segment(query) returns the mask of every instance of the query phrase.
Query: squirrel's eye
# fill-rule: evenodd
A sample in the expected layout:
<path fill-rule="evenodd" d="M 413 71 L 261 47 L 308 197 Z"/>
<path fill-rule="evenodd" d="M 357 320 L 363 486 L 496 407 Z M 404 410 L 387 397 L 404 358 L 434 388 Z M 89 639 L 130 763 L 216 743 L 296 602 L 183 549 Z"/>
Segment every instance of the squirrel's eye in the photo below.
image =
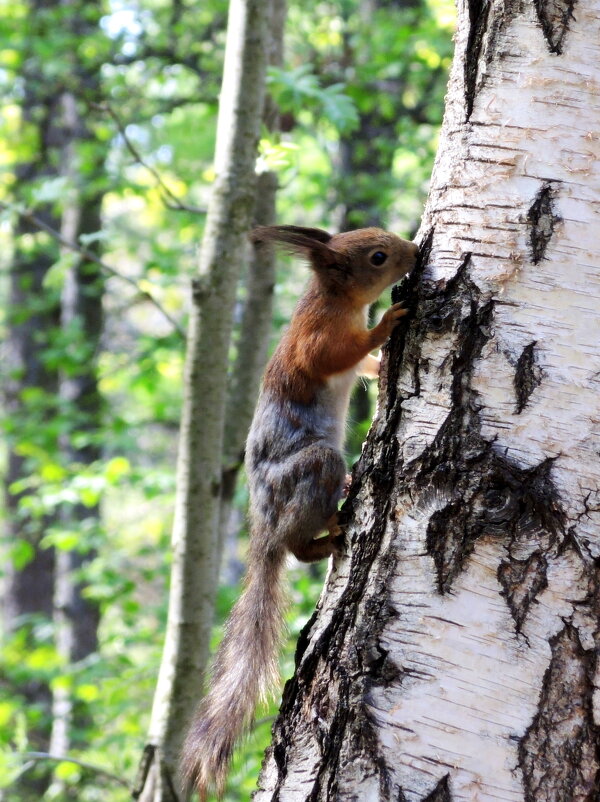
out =
<path fill-rule="evenodd" d="M 371 255 L 370 259 L 371 263 L 375 266 L 381 266 L 385 262 L 387 258 L 387 254 L 381 251 L 378 251 Z"/>

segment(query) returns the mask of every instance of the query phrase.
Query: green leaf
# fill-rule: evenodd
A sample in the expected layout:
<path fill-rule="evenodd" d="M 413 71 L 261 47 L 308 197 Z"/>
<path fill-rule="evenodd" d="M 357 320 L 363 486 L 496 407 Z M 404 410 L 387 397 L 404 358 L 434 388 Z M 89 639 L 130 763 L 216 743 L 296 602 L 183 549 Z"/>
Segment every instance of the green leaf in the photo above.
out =
<path fill-rule="evenodd" d="M 131 471 L 131 464 L 127 458 L 120 456 L 112 459 L 106 464 L 104 472 L 107 480 L 109 483 L 114 484 Z"/>
<path fill-rule="evenodd" d="M 46 179 L 33 189 L 32 198 L 35 204 L 39 205 L 56 202 L 64 199 L 69 183 L 67 178 L 61 177 Z"/>
<path fill-rule="evenodd" d="M 20 774 L 22 766 L 22 761 L 17 753 L 11 749 L 3 747 L 0 751 L 0 788 L 6 788 L 10 787 Z"/>
<path fill-rule="evenodd" d="M 19 571 L 23 570 L 35 557 L 35 550 L 32 544 L 25 540 L 19 539 L 12 544 L 9 550 L 9 556 L 16 570 Z"/>
<path fill-rule="evenodd" d="M 65 761 L 57 764 L 54 771 L 56 778 L 72 784 L 80 779 L 81 775 L 81 769 L 75 764 Z"/>
<path fill-rule="evenodd" d="M 82 234 L 79 236 L 79 240 L 82 245 L 87 248 L 92 244 L 96 242 L 103 242 L 107 241 L 108 237 L 108 232 L 105 230 L 98 230 L 100 231 L 93 232 L 86 234 Z"/>
<path fill-rule="evenodd" d="M 62 551 L 72 551 L 76 549 L 80 540 L 80 533 L 76 531 L 60 531 L 54 530 L 43 538 L 42 542 L 45 547 L 53 546 Z"/>
<path fill-rule="evenodd" d="M 67 275 L 78 259 L 78 255 L 74 252 L 65 250 L 60 257 L 49 269 L 46 273 L 43 280 L 43 286 L 48 289 L 61 290 L 64 284 Z"/>

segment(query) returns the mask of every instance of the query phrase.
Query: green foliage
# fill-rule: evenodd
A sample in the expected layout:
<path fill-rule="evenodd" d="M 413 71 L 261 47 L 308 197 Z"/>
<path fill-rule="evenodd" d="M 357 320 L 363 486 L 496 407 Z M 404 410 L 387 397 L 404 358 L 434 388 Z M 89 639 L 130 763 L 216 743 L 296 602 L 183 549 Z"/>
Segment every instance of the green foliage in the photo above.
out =
<path fill-rule="evenodd" d="M 55 624 L 39 613 L 8 623 L 0 659 L 0 784 L 16 802 L 44 799 L 115 802 L 129 798 L 127 790 L 88 769 L 67 762 L 31 767 L 18 755 L 46 749 L 50 726 L 49 689 L 69 690 L 75 711 L 72 756 L 132 781 L 145 739 L 165 628 L 177 430 L 180 413 L 184 347 L 180 336 L 147 299 L 148 292 L 185 330 L 190 280 L 194 273 L 210 188 L 227 10 L 226 0 L 184 5 L 166 0 L 108 3 L 42 3 L 5 0 L 0 15 L 0 298 L 0 337 L 28 331 L 33 355 L 27 365 L 11 358 L 0 364 L 1 383 L 7 387 L 0 423 L 7 444 L 0 457 L 10 502 L 0 513 L 14 537 L 2 543 L 3 561 L 22 573 L 51 551 L 84 557 L 77 575 L 85 599 L 100 609 L 99 650 L 70 666 L 56 649 Z M 374 216 L 404 235 L 416 229 L 436 146 L 450 51 L 451 1 L 438 0 L 377 8 L 366 17 L 359 1 L 329 2 L 290 3 L 285 66 L 269 72 L 269 91 L 281 114 L 281 134 L 263 133 L 258 167 L 276 171 L 281 185 L 278 202 L 281 222 L 337 228 L 343 216 L 357 226 Z M 282 656 L 282 674 L 290 676 L 298 632 L 311 614 L 322 586 L 325 567 L 293 569 L 288 641 Z M 234 763 L 226 798 L 230 802 L 251 797 L 277 705 L 266 708 Z M 77 236 L 78 244 L 99 254 L 115 273 L 106 274 L 18 216 L 29 210 L 57 230 L 73 202 L 88 211 Z M 81 316 L 61 321 L 57 311 L 74 269 L 80 270 L 86 300 L 103 295 L 104 332 L 99 343 Z M 275 343 L 308 276 L 305 266 L 282 257 L 278 272 L 273 338 Z M 58 143 L 66 137 L 60 104 L 65 92 L 72 93 L 83 131 L 72 142 L 66 171 Z M 215 646 L 238 588 L 222 587 L 218 595 Z M 350 438 L 349 458 L 356 459 L 370 421 L 363 415 Z M 91 378 L 98 381 L 75 401 L 64 388 Z M 8 272 L 19 267 L 18 293 L 9 287 Z M 247 497 L 241 487 L 235 501 L 242 511 Z M 33 781 L 50 777 L 41 794 Z M 14 460 L 20 465 L 18 476 L 8 475 Z"/>
<path fill-rule="evenodd" d="M 267 84 L 274 101 L 282 113 L 295 113 L 300 109 L 309 111 L 318 119 L 329 122 L 340 133 L 347 133 L 357 126 L 357 113 L 352 101 L 344 91 L 346 87 L 340 82 L 324 87 L 320 84 L 319 77 L 312 72 L 312 64 L 303 64 L 291 70 L 273 67 L 269 67 Z"/>

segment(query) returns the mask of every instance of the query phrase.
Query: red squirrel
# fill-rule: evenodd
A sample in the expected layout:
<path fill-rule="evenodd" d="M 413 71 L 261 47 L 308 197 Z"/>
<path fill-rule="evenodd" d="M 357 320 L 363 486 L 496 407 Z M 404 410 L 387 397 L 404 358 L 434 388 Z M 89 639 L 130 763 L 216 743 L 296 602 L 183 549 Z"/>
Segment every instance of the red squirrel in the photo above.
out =
<path fill-rule="evenodd" d="M 314 274 L 268 366 L 246 445 L 246 465 L 250 494 L 250 541 L 244 591 L 231 613 L 216 659 L 210 689 L 196 713 L 183 749 L 182 769 L 187 781 L 195 786 L 202 801 L 213 783 L 221 798 L 235 742 L 250 724 L 259 699 L 264 699 L 278 681 L 278 652 L 283 626 L 284 605 L 283 570 L 288 551 L 301 561 L 312 562 L 337 554 L 342 544 L 337 519 L 338 504 L 345 492 L 346 468 L 342 452 L 349 395 L 357 375 L 378 376 L 379 360 L 369 352 L 381 346 L 407 311 L 399 302 L 390 307 L 375 328 L 367 329 L 368 309 L 386 287 L 398 281 L 414 267 L 418 246 L 376 227 L 332 235 L 323 230 L 290 226 L 257 227 L 250 235 L 253 241 L 276 241 L 307 258 Z"/>

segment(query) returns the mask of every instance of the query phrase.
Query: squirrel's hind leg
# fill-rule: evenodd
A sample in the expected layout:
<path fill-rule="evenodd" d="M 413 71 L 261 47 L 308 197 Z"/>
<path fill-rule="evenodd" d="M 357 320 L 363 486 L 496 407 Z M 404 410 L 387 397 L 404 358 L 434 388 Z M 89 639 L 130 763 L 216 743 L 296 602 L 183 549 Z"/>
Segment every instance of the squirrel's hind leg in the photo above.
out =
<path fill-rule="evenodd" d="M 341 548 L 343 544 L 341 532 L 337 523 L 335 525 L 339 533 L 334 535 L 331 534 L 302 543 L 296 544 L 292 552 L 299 561 L 306 562 L 313 562 L 328 558 L 332 554 L 338 556 L 341 552 Z"/>
<path fill-rule="evenodd" d="M 299 477 L 294 494 L 287 505 L 285 517 L 287 521 L 285 540 L 286 547 L 302 562 L 311 562 L 323 559 L 338 553 L 343 542 L 337 518 L 337 505 L 342 496 L 347 475 L 344 461 L 340 452 L 330 447 L 315 444 L 299 453 L 294 472 L 300 468 Z M 328 534 L 322 537 L 316 536 L 327 530 Z"/>
<path fill-rule="evenodd" d="M 323 528 L 328 531 L 328 535 L 322 537 L 314 538 L 298 547 L 294 553 L 297 559 L 304 562 L 311 562 L 326 558 L 332 555 L 336 556 L 340 556 L 344 543 L 342 531 L 339 525 L 338 512 L 336 511 L 325 523 Z"/>

